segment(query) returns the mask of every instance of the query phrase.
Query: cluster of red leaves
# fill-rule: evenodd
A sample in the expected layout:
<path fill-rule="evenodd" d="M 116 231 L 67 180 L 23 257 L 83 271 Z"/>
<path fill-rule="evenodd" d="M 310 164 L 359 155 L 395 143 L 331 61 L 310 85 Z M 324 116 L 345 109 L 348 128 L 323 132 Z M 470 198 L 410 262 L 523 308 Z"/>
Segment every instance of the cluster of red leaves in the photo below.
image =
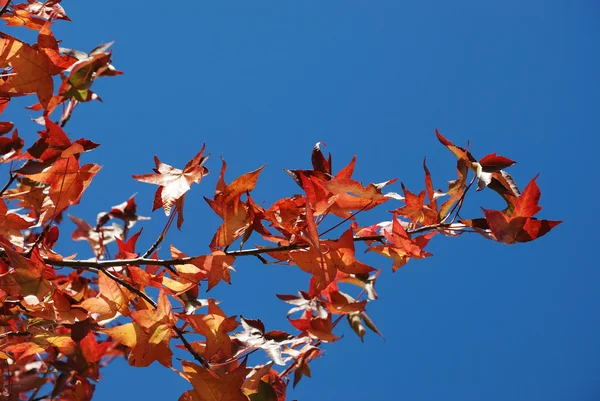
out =
<path fill-rule="evenodd" d="M 457 179 L 449 183 L 447 192 L 434 190 L 431 174 L 424 163 L 425 189 L 416 195 L 401 184 L 404 196 L 383 190 L 397 179 L 364 185 L 353 178 L 356 158 L 338 172 L 333 171 L 331 155 L 325 157 L 318 142 L 311 153 L 312 169 L 286 170 L 299 186 L 299 192 L 263 208 L 250 197 L 264 166 L 226 183 L 224 160 L 212 200 L 205 198 L 211 209 L 222 219 L 205 254 L 188 256 L 171 244 L 168 260 L 159 258 L 158 246 L 163 242 L 176 215 L 178 228 L 182 228 L 185 194 L 208 173 L 204 146 L 181 170 L 156 159 L 154 172 L 132 176 L 137 181 L 158 185 L 152 209 L 163 208 L 168 217 L 164 230 L 151 247 L 142 253 L 137 245 L 141 230 L 130 236 L 130 229 L 147 218 L 138 215 L 134 197 L 99 214 L 94 224 L 70 215 L 76 227 L 70 238 L 89 242 L 95 258 L 81 261 L 53 250 L 60 235 L 63 213 L 80 200 L 101 166 L 81 163 L 85 153 L 99 146 L 88 139 L 71 140 L 63 130 L 78 103 L 100 98 L 90 88 L 97 77 L 121 74 L 112 65 L 108 45 L 100 45 L 89 53 L 60 48 L 50 29 L 51 20 L 69 20 L 59 1 L 0 2 L 0 16 L 9 25 L 39 30 L 38 43 L 31 45 L 0 32 L 0 115 L 13 97 L 37 94 L 38 103 L 30 108 L 43 114 L 34 121 L 43 126 L 36 141 L 27 148 L 11 121 L 0 121 L 0 164 L 10 167 L 10 179 L 0 193 L 0 400 L 43 399 L 90 401 L 101 369 L 117 357 L 126 357 L 131 366 L 144 367 L 157 362 L 178 372 L 193 387 L 181 395 L 180 400 L 285 400 L 287 385 L 311 375 L 310 362 L 322 354 L 320 344 L 341 339 L 334 331 L 343 316 L 361 341 L 368 329 L 382 335 L 366 312 L 368 303 L 377 299 L 375 284 L 380 271 L 357 259 L 357 245 L 364 243 L 367 250 L 391 259 L 394 272 L 411 260 L 433 256 L 425 249 L 433 235 L 455 236 L 474 231 L 491 240 L 507 243 L 531 241 L 545 234 L 560 222 L 536 219 L 540 192 L 534 178 L 521 194 L 506 169 L 515 163 L 506 157 L 490 154 L 477 161 L 468 151 L 451 143 L 438 133 L 439 141 L 457 156 Z M 267 329 L 261 320 L 226 314 L 200 287 L 206 282 L 206 293 L 223 281 L 229 284 L 236 259 L 255 255 L 261 262 L 294 265 L 309 275 L 308 291 L 299 290 L 297 295 L 276 295 L 291 306 L 287 316 L 293 333 Z M 501 211 L 483 209 L 484 217 L 467 220 L 460 217 L 462 201 L 476 178 L 480 190 L 487 187 L 498 193 L 508 206 Z M 361 227 L 356 216 L 390 201 L 403 203 L 391 211 L 391 220 Z M 172 340 L 196 362 L 182 361 L 180 370 L 173 366 Z M 242 249 L 251 237 L 263 242 L 257 249 Z M 107 259 L 107 246 L 116 242 L 117 253 Z M 50 116 L 61 105 L 62 115 L 56 123 Z M 334 226 L 322 230 L 324 223 L 334 220 Z M 239 241 L 239 250 L 228 249 Z M 468 184 L 469 169 L 475 174 Z"/>

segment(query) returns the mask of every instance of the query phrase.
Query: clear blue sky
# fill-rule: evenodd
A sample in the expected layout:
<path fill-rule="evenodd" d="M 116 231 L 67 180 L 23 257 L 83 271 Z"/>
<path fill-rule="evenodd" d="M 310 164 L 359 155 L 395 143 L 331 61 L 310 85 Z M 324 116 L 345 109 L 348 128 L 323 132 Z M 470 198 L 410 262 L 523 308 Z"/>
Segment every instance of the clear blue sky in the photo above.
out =
<path fill-rule="evenodd" d="M 600 399 L 600 271 L 596 259 L 598 111 L 600 105 L 599 4 L 592 0 L 502 1 L 343 1 L 135 2 L 108 0 L 99 4 L 65 1 L 63 5 L 74 22 L 58 22 L 53 30 L 64 46 L 86 50 L 114 39 L 114 65 L 126 75 L 100 80 L 94 88 L 105 101 L 82 105 L 67 126 L 68 135 L 97 141 L 103 145 L 85 158 L 105 166 L 72 214 L 92 221 L 97 213 L 137 192 L 141 215 L 149 215 L 154 187 L 131 180 L 131 174 L 150 173 L 153 155 L 180 168 L 207 142 L 212 174 L 186 198 L 186 224 L 166 240 L 187 253 L 204 252 L 219 222 L 201 197 L 212 196 L 222 154 L 228 162 L 228 179 L 267 163 L 253 198 L 266 204 L 299 191 L 281 168 L 309 168 L 311 145 L 322 140 L 333 154 L 334 169 L 339 169 L 357 153 L 357 178 L 376 183 L 396 176 L 415 192 L 423 188 L 421 162 L 426 155 L 437 189 L 454 177 L 455 158 L 434 139 L 435 127 L 457 144 L 471 140 L 471 149 L 477 157 L 496 151 L 519 162 L 510 171 L 522 187 L 540 171 L 542 217 L 565 222 L 535 243 L 506 246 L 469 235 L 459 239 L 436 237 L 429 246 L 434 258 L 411 262 L 393 276 L 389 260 L 370 254 L 363 260 L 385 270 L 378 284 L 379 299 L 367 311 L 386 336 L 385 341 L 369 333 L 364 344 L 344 326 L 342 341 L 327 347 L 327 355 L 311 364 L 313 378 L 303 380 L 288 400 L 424 400 L 553 401 Z M 265 267 L 252 260 L 239 260 L 232 287 L 221 285 L 211 293 L 227 313 L 263 319 L 269 329 L 293 330 L 284 318 L 287 306 L 274 296 L 306 287 L 306 277 L 290 268 Z M 134 369 L 119 361 L 102 373 L 95 400 L 174 399 L 190 387 L 174 373 L 155 364 L 149 369 Z M 8 111 L 26 138 L 33 138 L 36 127 L 27 120 L 31 113 L 12 104 Z M 157 211 L 146 225 L 140 244 L 148 247 L 163 225 L 165 216 Z M 487 193 L 471 195 L 465 209 L 478 214 L 478 205 L 498 209 L 502 204 Z M 69 249 L 70 225 L 66 225 L 60 241 L 61 249 Z M 360 223 L 378 222 L 388 216 L 364 214 Z M 86 247 L 79 244 L 80 256 L 90 256 Z M 32 98 L 14 104 L 31 104 Z"/>

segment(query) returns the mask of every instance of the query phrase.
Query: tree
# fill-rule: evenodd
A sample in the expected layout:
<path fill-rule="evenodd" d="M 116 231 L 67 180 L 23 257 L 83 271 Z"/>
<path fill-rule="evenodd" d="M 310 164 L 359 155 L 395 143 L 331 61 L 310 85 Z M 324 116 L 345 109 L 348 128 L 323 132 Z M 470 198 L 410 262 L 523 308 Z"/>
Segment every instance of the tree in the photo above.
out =
<path fill-rule="evenodd" d="M 319 142 L 311 153 L 312 168 L 287 171 L 299 186 L 298 194 L 288 194 L 265 209 L 251 197 L 263 167 L 226 182 L 224 160 L 213 197 L 205 201 L 222 220 L 209 246 L 211 252 L 188 256 L 174 246 L 161 248 L 176 218 L 176 227 L 182 229 L 185 194 L 209 172 L 204 147 L 181 169 L 155 159 L 154 172 L 134 175 L 136 181 L 157 185 L 152 210 L 163 209 L 167 217 L 163 232 L 148 250 L 135 246 L 141 234 L 134 196 L 103 213 L 92 224 L 69 214 L 76 227 L 71 239 L 88 241 L 96 258 L 84 260 L 58 254 L 54 247 L 61 234 L 59 227 L 70 207 L 79 203 L 100 167 L 94 163 L 82 164 L 97 144 L 87 139 L 71 140 L 63 130 L 78 105 L 100 98 L 90 88 L 97 77 L 121 74 L 113 65 L 109 45 L 100 45 L 89 53 L 59 48 L 49 21 L 68 18 L 59 1 L 13 3 L 0 0 L 2 18 L 6 23 L 39 31 L 37 43 L 31 45 L 9 35 L 0 33 L 0 112 L 4 111 L 13 97 L 36 94 L 38 103 L 30 108 L 42 115 L 35 121 L 42 126 L 37 142 L 26 145 L 11 122 L 0 122 L 0 162 L 10 170 L 10 178 L 0 191 L 0 296 L 2 300 L 0 362 L 3 372 L 0 390 L 4 399 L 91 399 L 100 369 L 122 355 L 134 367 L 144 367 L 156 362 L 179 371 L 190 384 L 180 400 L 246 399 L 285 399 L 286 386 L 310 375 L 310 361 L 322 355 L 321 344 L 339 340 L 334 329 L 344 320 L 362 340 L 368 329 L 381 335 L 365 309 L 378 297 L 374 287 L 380 271 L 358 260 L 358 246 L 389 259 L 395 272 L 410 260 L 433 256 L 425 249 L 432 237 L 476 233 L 487 239 L 509 244 L 536 240 L 561 222 L 538 219 L 540 191 L 534 177 L 521 193 L 506 169 L 515 162 L 494 152 L 478 159 L 437 132 L 437 139 L 457 157 L 456 178 L 445 191 L 437 191 L 424 161 L 425 189 L 417 194 L 402 186 L 402 195 L 385 191 L 395 180 L 365 185 L 353 179 L 355 159 L 340 170 L 334 170 L 331 155 L 326 157 Z M 233 264 L 242 264 L 245 257 L 257 258 L 264 263 L 290 264 L 309 274 L 309 282 L 298 283 L 298 294 L 277 296 L 291 305 L 288 315 L 293 333 L 267 329 L 257 316 L 237 317 L 210 298 L 210 290 L 223 281 L 229 282 Z M 475 184 L 478 190 L 495 191 L 507 205 L 503 210 L 486 210 L 478 217 L 467 219 L 460 215 L 465 197 Z M 368 210 L 387 208 L 394 201 L 400 202 L 385 222 L 361 221 Z M 173 346 L 184 349 L 189 357 L 180 364 L 173 360 Z M 263 351 L 272 361 L 263 366 L 252 361 Z M 246 245 L 250 239 L 263 244 L 253 249 Z M 112 258 L 108 248 L 116 246 L 117 252 Z"/>

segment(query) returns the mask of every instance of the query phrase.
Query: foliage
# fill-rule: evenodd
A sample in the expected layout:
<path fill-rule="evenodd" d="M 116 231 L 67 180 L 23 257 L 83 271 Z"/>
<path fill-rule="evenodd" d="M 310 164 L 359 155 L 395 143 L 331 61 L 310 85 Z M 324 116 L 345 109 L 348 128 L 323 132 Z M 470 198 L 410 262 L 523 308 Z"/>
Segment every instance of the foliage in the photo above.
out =
<path fill-rule="evenodd" d="M 167 218 L 163 231 L 151 248 L 141 252 L 136 245 L 142 231 L 131 231 L 146 218 L 138 215 L 134 196 L 106 212 L 99 213 L 95 224 L 69 215 L 77 227 L 71 239 L 88 241 L 96 258 L 82 261 L 54 251 L 63 217 L 71 206 L 78 204 L 101 166 L 81 161 L 98 145 L 87 139 L 71 140 L 63 130 L 78 105 L 100 98 L 90 89 L 96 78 L 121 74 L 113 65 L 109 45 L 100 45 L 89 53 L 60 48 L 51 31 L 51 20 L 69 20 L 59 0 L 40 2 L 30 0 L 24 3 L 0 2 L 2 18 L 7 24 L 40 31 L 35 45 L 0 32 L 0 114 L 14 97 L 36 94 L 38 102 L 29 108 L 42 114 L 35 121 L 43 127 L 36 142 L 26 148 L 12 122 L 0 122 L 0 163 L 10 167 L 10 179 L 0 191 L 0 358 L 0 400 L 32 399 L 91 400 L 101 369 L 118 357 L 126 357 L 131 366 L 144 367 L 156 362 L 179 373 L 192 387 L 179 400 L 284 400 L 288 383 L 294 386 L 305 376 L 310 377 L 310 361 L 322 355 L 321 344 L 340 340 L 333 330 L 343 319 L 362 340 L 368 329 L 382 335 L 365 310 L 377 297 L 375 286 L 379 271 L 357 259 L 356 244 L 364 243 L 368 250 L 390 259 L 394 273 L 410 260 L 433 256 L 425 249 L 433 236 L 459 236 L 468 232 L 507 244 L 536 240 L 561 222 L 538 219 L 540 191 L 534 177 L 521 194 L 506 169 L 516 162 L 493 153 L 478 159 L 437 132 L 438 140 L 457 157 L 457 179 L 449 182 L 447 191 L 434 190 L 431 175 L 424 162 L 425 189 L 415 194 L 402 185 L 403 195 L 384 190 L 397 179 L 366 186 L 352 178 L 357 158 L 339 171 L 333 171 L 331 154 L 327 158 L 318 142 L 311 153 L 312 169 L 287 170 L 300 189 L 300 194 L 284 197 L 263 209 L 251 196 L 264 166 L 226 183 L 224 160 L 213 197 L 204 199 L 222 221 L 209 245 L 210 253 L 188 256 L 171 244 L 168 259 L 158 251 L 176 217 L 178 229 L 184 224 L 184 201 L 187 191 L 209 173 L 204 146 L 181 170 L 155 158 L 154 172 L 132 176 L 137 181 L 157 185 L 152 210 L 163 209 Z M 294 333 L 267 329 L 260 320 L 229 315 L 207 293 L 223 281 L 228 282 L 237 258 L 257 257 L 261 262 L 294 265 L 309 275 L 308 290 L 277 297 L 292 306 L 287 315 Z M 479 190 L 490 189 L 506 202 L 505 210 L 483 210 L 483 217 L 464 219 L 460 214 L 465 197 L 475 182 Z M 358 224 L 357 215 L 385 204 L 392 199 L 404 204 L 391 211 L 390 220 L 364 226 Z M 173 365 L 173 345 L 187 351 L 189 359 Z M 264 352 L 272 361 L 265 365 L 253 365 L 251 353 Z M 255 249 L 243 248 L 251 237 L 264 243 Z M 108 258 L 107 246 L 114 241 L 119 252 Z M 334 221 L 333 226 L 324 230 L 325 222 Z M 239 250 L 229 250 L 233 244 L 239 244 Z M 351 294 L 344 289 L 353 287 L 357 289 Z"/>

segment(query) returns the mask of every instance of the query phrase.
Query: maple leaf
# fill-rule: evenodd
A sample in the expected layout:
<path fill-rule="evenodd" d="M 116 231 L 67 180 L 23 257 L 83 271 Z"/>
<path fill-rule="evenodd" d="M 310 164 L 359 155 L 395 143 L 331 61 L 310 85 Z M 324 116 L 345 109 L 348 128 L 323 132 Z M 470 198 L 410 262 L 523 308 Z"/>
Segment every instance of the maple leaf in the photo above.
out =
<path fill-rule="evenodd" d="M 94 100 L 101 100 L 99 96 L 90 89 L 95 79 L 101 76 L 113 76 L 123 74 L 114 68 L 111 63 L 111 53 L 101 53 L 93 56 L 88 59 L 80 60 L 72 66 L 70 73 L 65 82 L 68 84 L 59 94 L 64 97 L 71 97 L 81 102 L 86 102 Z"/>
<path fill-rule="evenodd" d="M 123 221 L 124 225 L 127 229 L 131 229 L 137 221 L 149 220 L 151 218 L 137 215 L 137 206 L 135 200 L 135 193 L 127 200 L 119 205 L 113 206 L 109 212 L 102 212 L 97 215 L 97 228 L 103 226 L 111 219 L 119 219 Z"/>
<path fill-rule="evenodd" d="M 171 367 L 172 352 L 169 346 L 170 339 L 175 335 L 173 330 L 174 320 L 171 310 L 171 305 L 162 289 L 159 294 L 158 303 L 156 310 L 152 310 L 148 309 L 132 312 L 131 315 L 134 321 L 126 324 L 107 329 L 103 329 L 103 331 L 125 346 L 132 348 L 128 358 L 130 365 L 141 367 L 149 366 L 152 362 L 157 361 L 167 367 Z"/>
<path fill-rule="evenodd" d="M 298 291 L 298 296 L 281 294 L 275 294 L 278 298 L 289 304 L 294 305 L 294 307 L 289 310 L 287 314 L 288 317 L 295 312 L 310 310 L 312 314 L 321 318 L 327 317 L 328 313 L 321 299 L 303 291 Z"/>
<path fill-rule="evenodd" d="M 326 160 L 321 150 L 321 145 L 326 145 L 321 142 L 317 142 L 313 148 L 311 156 L 311 161 L 313 166 L 313 170 L 292 170 L 284 169 L 295 181 L 303 189 L 303 184 L 300 176 L 303 175 L 309 178 L 314 176 L 324 181 L 331 179 L 332 175 L 332 164 L 331 153 Z"/>
<path fill-rule="evenodd" d="M 242 175 L 234 180 L 229 184 L 225 183 L 224 176 L 227 165 L 224 159 L 222 161 L 222 166 L 219 178 L 213 199 L 204 198 L 209 205 L 217 215 L 223 219 L 223 223 L 217 230 L 210 244 L 211 249 L 223 248 L 227 246 L 243 235 L 247 239 L 253 230 L 267 236 L 269 233 L 264 227 L 261 222 L 264 211 L 255 204 L 248 194 L 246 203 L 242 202 L 241 196 L 252 191 L 256 185 L 260 173 L 265 166 L 263 166 L 255 170 Z"/>
<path fill-rule="evenodd" d="M 222 280 L 230 284 L 230 271 L 233 270 L 233 264 L 235 260 L 234 256 L 227 255 L 221 251 L 215 251 L 210 255 L 205 255 L 192 258 L 189 263 L 176 266 L 178 276 L 194 283 L 198 283 L 204 279 L 208 279 L 208 292 Z M 171 254 L 174 259 L 187 258 L 186 254 L 171 246 Z"/>
<path fill-rule="evenodd" d="M 376 269 L 356 260 L 355 255 L 355 250 L 352 229 L 348 229 L 338 240 L 326 240 L 320 242 L 320 249 L 311 248 L 294 250 L 289 252 L 289 256 L 302 270 L 312 274 L 315 279 L 316 287 L 316 291 L 319 292 L 327 287 L 335 278 L 338 270 L 350 274 L 366 274 Z"/>
<path fill-rule="evenodd" d="M 50 30 L 50 26 L 47 22 L 40 31 L 37 48 L 30 46 L 7 34 L 0 33 L 0 68 L 12 67 L 14 75 L 8 77 L 0 82 L 0 96 L 12 97 L 36 93 L 42 106 L 46 107 L 52 97 L 54 86 L 52 76 L 57 75 L 77 60 L 67 56 L 60 56 L 58 48 Z"/>
<path fill-rule="evenodd" d="M 356 156 L 353 156 L 351 162 L 341 170 L 330 180 L 322 183 L 323 187 L 330 191 L 337 196 L 331 210 L 332 213 L 344 218 L 349 217 L 348 211 L 353 210 L 369 210 L 391 199 L 404 200 L 401 196 L 392 192 L 384 194 L 382 191 L 385 186 L 392 184 L 398 180 L 395 178 L 379 183 L 371 183 L 365 186 L 352 178 L 356 162 Z"/>
<path fill-rule="evenodd" d="M 384 245 L 373 245 L 368 248 L 367 251 L 375 252 L 387 257 L 393 259 L 392 269 L 394 273 L 401 267 L 405 265 L 411 258 L 425 258 L 433 255 L 423 250 L 435 232 L 432 232 L 412 239 L 401 224 L 399 220 L 394 216 L 392 224 L 392 231 L 391 233 L 383 229 L 383 234 L 390 244 Z"/>
<path fill-rule="evenodd" d="M 433 209 L 431 204 L 429 205 L 425 205 L 425 201 L 426 191 L 424 190 L 417 195 L 406 189 L 403 183 L 401 184 L 405 198 L 405 206 L 399 208 L 394 210 L 393 213 L 406 217 L 416 223 L 419 223 L 425 225 L 435 224 L 438 219 L 438 214 L 437 209 Z"/>
<path fill-rule="evenodd" d="M 204 356 L 208 361 L 220 351 L 227 357 L 231 358 L 233 355 L 230 336 L 227 333 L 236 329 L 239 324 L 235 319 L 235 316 L 231 317 L 227 317 L 223 311 L 217 306 L 214 300 L 209 300 L 208 310 L 207 314 L 188 315 L 184 318 L 194 329 L 198 333 L 206 337 L 206 347 Z"/>
<path fill-rule="evenodd" d="M 189 390 L 180 396 L 179 401 L 248 401 L 248 397 L 241 390 L 243 384 L 246 377 L 246 360 L 238 366 L 238 367 L 221 377 L 205 368 L 186 361 L 182 361 L 183 373 L 182 375 L 189 380 L 193 387 L 193 390 Z"/>
<path fill-rule="evenodd" d="M 0 163 L 4 163 L 22 158 L 21 154 L 21 150 L 24 145 L 24 141 L 18 135 L 18 131 L 14 130 L 11 137 L 6 137 L 0 136 Z"/>
<path fill-rule="evenodd" d="M 57 124 L 51 121 L 48 117 L 43 117 L 46 130 L 37 133 L 41 136 L 27 151 L 30 156 L 42 163 L 48 165 L 60 158 L 64 158 L 84 152 L 92 150 L 100 145 L 86 139 L 79 139 L 72 143 L 61 127 Z"/>
<path fill-rule="evenodd" d="M 33 0 L 28 0 L 28 4 L 21 3 L 13 5 L 14 10 L 25 10 L 38 17 L 48 20 L 65 20 L 70 21 L 70 18 L 66 14 L 64 8 L 59 4 L 61 0 L 48 0 L 44 2 L 41 2 Z"/>
<path fill-rule="evenodd" d="M 139 238 L 142 232 L 141 228 L 137 233 L 133 234 L 130 238 L 125 241 L 121 239 L 123 236 L 116 237 L 115 239 L 117 243 L 118 248 L 118 252 L 115 256 L 116 259 L 127 259 L 134 258 L 138 257 L 138 253 L 135 250 L 136 245 Z"/>
<path fill-rule="evenodd" d="M 286 170 L 304 190 L 307 198 L 317 216 L 327 213 L 331 213 L 343 218 L 350 218 L 352 210 L 368 210 L 393 198 L 402 199 L 399 195 L 393 193 L 383 194 L 382 189 L 387 185 L 394 183 L 396 179 L 389 180 L 378 184 L 371 183 L 366 186 L 351 178 L 356 161 L 355 155 L 350 163 L 334 176 L 332 176 L 330 162 L 326 173 L 316 170 Z M 316 158 L 313 150 L 313 160 Z M 322 155 L 316 159 L 324 158 Z"/>
<path fill-rule="evenodd" d="M 539 220 L 533 217 L 542 209 L 538 204 L 541 193 L 534 177 L 527 186 L 521 195 L 517 199 L 512 213 L 494 210 L 487 210 L 482 208 L 485 216 L 486 223 L 494 238 L 498 241 L 503 243 L 512 244 L 516 242 L 526 242 L 534 240 L 546 234 L 553 228 L 563 221 Z"/>
<path fill-rule="evenodd" d="M 295 389 L 295 385 L 296 386 L 303 376 L 311 378 L 311 373 L 309 364 L 308 364 L 310 360 L 314 359 L 322 355 L 321 349 L 310 344 L 306 344 L 302 349 L 298 350 L 290 348 L 285 347 L 285 352 L 291 355 L 296 362 L 295 363 L 293 386 Z"/>
<path fill-rule="evenodd" d="M 99 295 L 107 302 L 110 309 L 118 312 L 126 316 L 130 316 L 130 310 L 129 306 L 130 294 L 129 290 L 121 286 L 105 274 L 101 270 L 98 274 L 98 279 Z"/>
<path fill-rule="evenodd" d="M 246 379 L 242 388 L 243 391 L 246 395 L 259 393 L 261 391 L 259 389 L 261 385 L 265 383 L 261 379 L 267 375 L 268 375 L 271 370 L 273 363 L 272 361 L 264 365 L 259 365 L 254 367 L 246 377 Z"/>
<path fill-rule="evenodd" d="M 107 243 L 108 244 L 115 241 L 117 236 L 122 236 L 124 230 L 119 225 L 115 224 L 108 226 L 97 228 L 93 228 L 84 220 L 69 214 L 69 217 L 77 227 L 72 233 L 71 238 L 75 241 L 85 240 L 88 242 L 97 258 L 103 259 Z"/>
<path fill-rule="evenodd" d="M 367 301 L 357 301 L 349 295 L 338 290 L 336 283 L 334 281 L 323 293 L 326 299 L 325 305 L 331 313 L 340 314 L 348 314 L 361 312 L 365 309 Z"/>
<path fill-rule="evenodd" d="M 34 248 L 29 259 L 12 249 L 12 246 L 0 236 L 0 241 L 11 265 L 13 269 L 3 274 L 0 274 L 0 287 L 9 294 L 23 297 L 32 296 L 32 298 L 26 300 L 26 303 L 35 304 L 42 302 L 52 291 L 54 287 L 50 279 L 54 278 L 54 270 L 45 264 L 39 253 L 38 248 Z"/>
<path fill-rule="evenodd" d="M 208 174 L 208 169 L 203 165 L 209 156 L 203 156 L 205 148 L 204 144 L 199 153 L 187 163 L 183 170 L 177 169 L 160 161 L 156 156 L 154 158 L 156 166 L 154 174 L 133 175 L 132 177 L 138 181 L 152 184 L 159 185 L 154 198 L 153 211 L 163 206 L 166 215 L 169 216 L 172 208 L 176 203 L 178 206 L 177 212 L 182 216 L 183 210 L 183 200 L 192 183 L 200 183 L 202 177 Z M 178 228 L 180 228 L 183 218 L 178 219 Z"/>
<path fill-rule="evenodd" d="M 430 172 L 426 165 L 426 158 L 423 164 L 425 175 L 425 183 L 426 189 L 422 191 L 417 195 L 406 189 L 403 183 L 400 183 L 404 193 L 405 206 L 395 209 L 392 213 L 398 214 L 407 218 L 420 225 L 432 225 L 438 223 L 445 216 L 438 211 L 437 198 L 446 194 L 434 190 Z M 424 204 L 427 196 L 428 204 Z"/>
<path fill-rule="evenodd" d="M 315 338 L 325 342 L 333 342 L 338 340 L 341 338 L 332 334 L 333 326 L 331 315 L 329 315 L 325 318 L 313 317 L 310 311 L 305 311 L 300 319 L 289 319 L 290 322 L 294 327 L 302 332 L 299 336 L 309 335 L 311 338 Z"/>
<path fill-rule="evenodd" d="M 36 172 L 34 168 L 27 169 L 23 168 L 19 170 L 19 174 L 37 182 L 49 185 L 50 188 L 48 196 L 52 202 L 52 206 L 46 211 L 47 215 L 56 215 L 71 205 L 78 204 L 84 191 L 90 184 L 92 179 L 102 167 L 95 164 L 89 164 L 79 167 L 79 162 L 75 156 L 71 155 L 66 158 L 61 158 L 56 161 L 49 167 L 43 168 L 42 172 Z"/>
<path fill-rule="evenodd" d="M 19 215 L 13 211 L 9 211 L 7 206 L 4 201 L 5 200 L 0 199 L 0 235 L 8 239 L 11 243 L 20 247 L 23 247 L 24 243 L 24 239 L 21 231 L 30 227 L 35 223 L 28 217 Z"/>
<path fill-rule="evenodd" d="M 511 176 L 502 169 L 510 166 L 516 162 L 505 157 L 494 154 L 487 155 L 478 162 L 467 150 L 455 145 L 440 134 L 436 128 L 436 133 L 438 140 L 452 152 L 458 158 L 464 160 L 466 166 L 475 172 L 479 180 L 478 187 L 480 190 L 487 186 L 496 192 L 506 201 L 508 210 L 512 210 L 517 198 L 520 193 Z"/>
<path fill-rule="evenodd" d="M 29 11 L 25 9 L 19 9 L 15 8 L 13 12 L 3 14 L 1 18 L 7 22 L 7 26 L 24 26 L 27 28 L 34 30 L 41 30 L 45 23 L 44 19 L 33 17 Z"/>
<path fill-rule="evenodd" d="M 240 320 L 244 332 L 233 333 L 232 337 L 237 340 L 246 347 L 250 349 L 259 348 L 263 349 L 272 361 L 277 365 L 286 366 L 282 357 L 281 350 L 281 345 L 293 343 L 297 339 L 287 333 L 279 331 L 275 331 L 265 332 L 264 324 L 260 320 L 246 319 L 240 315 Z"/>
<path fill-rule="evenodd" d="M 77 305 L 75 301 L 71 295 L 57 288 L 52 295 L 54 309 L 59 321 L 62 323 L 70 323 L 72 324 L 78 321 L 84 321 L 87 317 L 87 311 L 83 308 Z"/>

